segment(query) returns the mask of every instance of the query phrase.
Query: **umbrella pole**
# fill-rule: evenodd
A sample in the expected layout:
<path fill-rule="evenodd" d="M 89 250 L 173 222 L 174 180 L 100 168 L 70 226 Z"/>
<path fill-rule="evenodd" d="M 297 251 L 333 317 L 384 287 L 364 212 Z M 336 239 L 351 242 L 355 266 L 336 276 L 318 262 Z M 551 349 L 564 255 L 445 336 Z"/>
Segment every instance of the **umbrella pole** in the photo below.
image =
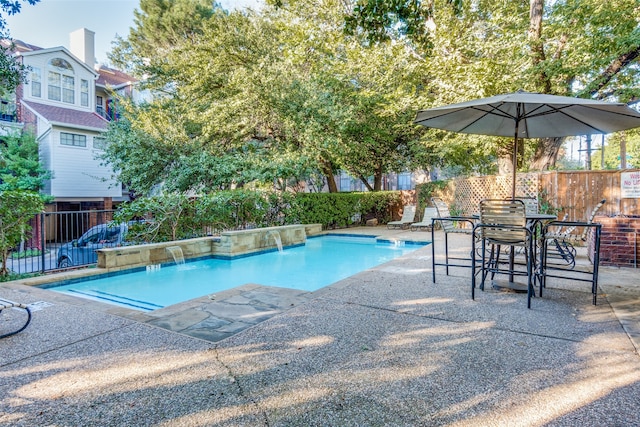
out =
<path fill-rule="evenodd" d="M 514 141 L 513 148 L 513 154 L 512 177 L 512 200 L 515 200 L 516 186 L 516 180 L 517 158 L 518 144 L 518 140 L 519 120 L 516 118 L 515 125 Z"/>
<path fill-rule="evenodd" d="M 517 163 L 518 141 L 519 120 L 517 118 L 515 121 L 514 146 L 512 172 L 512 200 L 515 200 L 516 188 L 516 173 Z M 514 277 L 513 273 L 514 265 L 515 250 L 513 246 L 511 246 L 509 257 L 509 265 L 510 271 L 509 278 L 509 282 L 512 283 L 514 282 Z"/>

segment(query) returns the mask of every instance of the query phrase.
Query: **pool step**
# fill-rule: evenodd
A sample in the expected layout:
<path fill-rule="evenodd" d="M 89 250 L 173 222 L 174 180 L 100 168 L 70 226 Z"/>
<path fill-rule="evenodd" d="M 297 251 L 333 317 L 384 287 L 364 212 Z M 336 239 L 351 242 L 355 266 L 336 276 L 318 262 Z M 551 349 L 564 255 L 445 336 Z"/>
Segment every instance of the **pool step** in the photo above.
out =
<path fill-rule="evenodd" d="M 73 294 L 78 294 L 87 298 L 100 300 L 109 302 L 110 303 L 134 308 L 139 310 L 150 311 L 165 307 L 153 303 L 130 298 L 113 294 L 98 290 L 83 290 L 69 289 L 64 291 Z"/>

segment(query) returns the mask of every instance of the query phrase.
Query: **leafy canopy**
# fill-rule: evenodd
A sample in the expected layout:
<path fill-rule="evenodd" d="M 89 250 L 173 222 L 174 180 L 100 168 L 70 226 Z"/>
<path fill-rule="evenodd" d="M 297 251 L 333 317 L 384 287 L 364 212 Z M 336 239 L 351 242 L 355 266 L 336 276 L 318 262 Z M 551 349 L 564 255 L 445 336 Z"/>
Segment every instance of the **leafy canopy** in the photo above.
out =
<path fill-rule="evenodd" d="M 51 178 L 51 173 L 43 168 L 39 158 L 38 148 L 38 144 L 33 134 L 29 132 L 23 132 L 18 135 L 11 135 L 0 138 L 0 191 L 11 190 L 22 190 L 38 192 L 43 189 L 46 180 Z"/>

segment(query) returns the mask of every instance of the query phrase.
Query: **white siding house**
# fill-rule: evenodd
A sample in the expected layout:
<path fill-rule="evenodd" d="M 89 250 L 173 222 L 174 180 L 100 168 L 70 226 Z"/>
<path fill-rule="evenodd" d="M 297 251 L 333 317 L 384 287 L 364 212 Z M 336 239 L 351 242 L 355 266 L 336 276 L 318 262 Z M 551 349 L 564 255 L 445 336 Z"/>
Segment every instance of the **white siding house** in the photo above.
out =
<path fill-rule="evenodd" d="M 14 99 L 16 112 L 12 119 L 26 129 L 35 133 L 44 167 L 52 172 L 52 177 L 45 187 L 45 192 L 55 200 L 50 210 L 110 209 L 113 203 L 127 198 L 110 168 L 103 166 L 97 157 L 105 147 L 106 141 L 99 135 L 107 129 L 109 120 L 117 119 L 115 104 L 111 99 L 111 91 L 133 95 L 135 79 L 119 71 L 103 67 L 95 67 L 93 40 L 95 34 L 84 28 L 71 33 L 71 51 L 64 47 L 42 48 L 15 40 L 15 53 L 30 70 L 25 83 L 19 86 Z"/>

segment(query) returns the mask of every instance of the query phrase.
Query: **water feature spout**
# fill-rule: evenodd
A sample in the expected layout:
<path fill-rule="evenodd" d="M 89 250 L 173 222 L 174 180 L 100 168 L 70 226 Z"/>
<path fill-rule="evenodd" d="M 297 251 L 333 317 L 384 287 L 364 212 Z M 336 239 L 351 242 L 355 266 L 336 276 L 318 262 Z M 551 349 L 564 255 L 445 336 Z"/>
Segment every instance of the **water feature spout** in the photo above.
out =
<path fill-rule="evenodd" d="M 268 244 L 269 240 L 269 236 L 273 237 L 279 252 L 282 252 L 283 250 L 281 238 L 279 231 L 275 230 L 268 230 L 265 235 L 265 239 Z"/>
<path fill-rule="evenodd" d="M 174 262 L 178 265 L 183 265 L 185 262 L 183 252 L 180 246 L 170 246 L 166 248 L 167 253 L 168 252 L 172 255 Z"/>

